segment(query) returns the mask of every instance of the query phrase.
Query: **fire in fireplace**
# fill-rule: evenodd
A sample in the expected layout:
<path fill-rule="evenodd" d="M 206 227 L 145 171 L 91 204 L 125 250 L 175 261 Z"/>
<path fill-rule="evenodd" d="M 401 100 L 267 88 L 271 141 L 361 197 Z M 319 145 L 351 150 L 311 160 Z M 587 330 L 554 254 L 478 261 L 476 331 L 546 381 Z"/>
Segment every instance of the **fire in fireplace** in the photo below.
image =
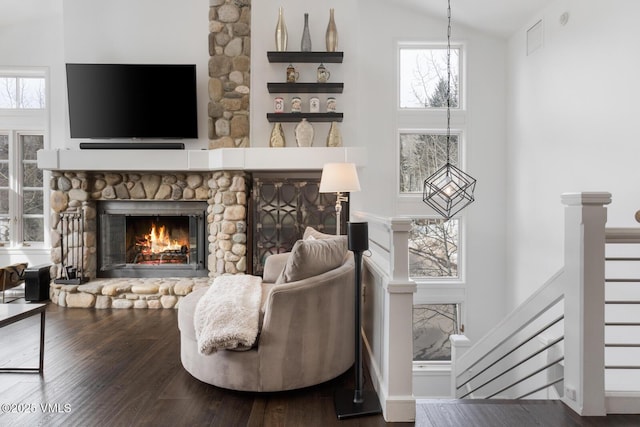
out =
<path fill-rule="evenodd" d="M 97 276 L 102 277 L 129 277 L 206 276 L 208 272 L 206 265 L 207 244 L 205 238 L 207 202 L 177 201 L 166 202 L 146 201 L 142 202 L 124 201 L 105 201 L 98 204 L 98 267 Z"/>
<path fill-rule="evenodd" d="M 127 258 L 127 263 L 136 264 L 149 264 L 153 265 L 166 264 L 189 264 L 189 222 L 187 217 L 163 216 L 159 218 L 143 216 L 130 217 L 126 224 Z"/>

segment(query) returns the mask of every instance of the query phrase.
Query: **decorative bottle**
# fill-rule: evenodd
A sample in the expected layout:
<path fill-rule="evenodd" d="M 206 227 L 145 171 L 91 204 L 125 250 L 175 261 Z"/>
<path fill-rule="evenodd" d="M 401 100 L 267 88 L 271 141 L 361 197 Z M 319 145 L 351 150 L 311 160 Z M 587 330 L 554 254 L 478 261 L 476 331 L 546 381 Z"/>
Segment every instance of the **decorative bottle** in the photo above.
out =
<path fill-rule="evenodd" d="M 326 48 L 327 52 L 335 52 L 337 48 L 338 40 L 338 34 L 337 29 L 334 18 L 334 9 L 330 7 L 330 17 L 326 32 Z"/>
<path fill-rule="evenodd" d="M 304 25 L 303 34 L 301 42 L 301 51 L 306 52 L 311 52 L 312 50 L 311 40 L 309 27 L 308 20 L 309 14 L 305 12 L 304 17 Z"/>
<path fill-rule="evenodd" d="M 295 131 L 296 140 L 298 147 L 311 147 L 313 142 L 314 132 L 313 126 L 311 124 L 306 118 L 303 118 L 300 123 L 296 126 Z"/>
<path fill-rule="evenodd" d="M 284 20 L 283 13 L 283 9 L 281 6 L 279 9 L 279 15 L 275 33 L 276 51 L 287 51 L 287 46 L 288 38 L 287 29 Z"/>
<path fill-rule="evenodd" d="M 339 128 L 337 122 L 331 122 L 330 130 L 327 137 L 326 146 L 329 147 L 342 147 L 342 139 Z"/>
<path fill-rule="evenodd" d="M 269 147 L 285 147 L 285 138 L 283 129 L 281 123 L 276 122 L 273 127 L 270 138 Z"/>

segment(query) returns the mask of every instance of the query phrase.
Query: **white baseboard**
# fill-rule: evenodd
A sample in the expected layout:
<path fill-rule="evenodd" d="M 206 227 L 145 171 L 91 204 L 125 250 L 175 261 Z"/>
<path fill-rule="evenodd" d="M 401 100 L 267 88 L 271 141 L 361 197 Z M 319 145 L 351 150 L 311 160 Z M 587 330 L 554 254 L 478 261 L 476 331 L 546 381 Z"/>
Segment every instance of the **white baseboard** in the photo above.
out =
<path fill-rule="evenodd" d="M 365 350 L 363 356 L 368 367 L 373 386 L 377 393 L 382 408 L 385 421 L 390 422 L 415 422 L 416 412 L 416 401 L 413 395 L 409 396 L 388 395 L 386 383 L 381 373 L 381 368 L 376 362 L 365 334 L 363 338 Z"/>
<path fill-rule="evenodd" d="M 606 391 L 605 401 L 606 411 L 609 414 L 640 414 L 640 392 L 624 391 Z"/>

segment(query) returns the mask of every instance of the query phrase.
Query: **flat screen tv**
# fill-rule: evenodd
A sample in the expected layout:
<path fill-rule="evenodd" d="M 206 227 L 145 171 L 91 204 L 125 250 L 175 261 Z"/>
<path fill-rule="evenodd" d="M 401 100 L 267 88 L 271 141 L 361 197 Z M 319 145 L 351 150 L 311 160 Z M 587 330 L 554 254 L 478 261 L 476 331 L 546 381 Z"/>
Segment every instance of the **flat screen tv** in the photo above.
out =
<path fill-rule="evenodd" d="M 71 138 L 110 139 L 133 139 L 156 138 L 163 139 L 186 138 L 197 138 L 197 118 L 196 73 L 195 65 L 121 64 L 92 64 L 68 63 L 66 67 Z"/>

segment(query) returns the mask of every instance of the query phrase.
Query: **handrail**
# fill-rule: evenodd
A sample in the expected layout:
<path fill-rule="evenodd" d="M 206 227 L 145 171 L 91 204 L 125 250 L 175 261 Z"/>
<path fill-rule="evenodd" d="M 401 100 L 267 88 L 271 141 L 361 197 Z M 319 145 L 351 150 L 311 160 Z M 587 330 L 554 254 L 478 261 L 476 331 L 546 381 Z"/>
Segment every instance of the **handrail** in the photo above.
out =
<path fill-rule="evenodd" d="M 611 228 L 607 227 L 605 230 L 605 239 L 606 243 L 636 244 L 640 242 L 640 228 Z"/>

